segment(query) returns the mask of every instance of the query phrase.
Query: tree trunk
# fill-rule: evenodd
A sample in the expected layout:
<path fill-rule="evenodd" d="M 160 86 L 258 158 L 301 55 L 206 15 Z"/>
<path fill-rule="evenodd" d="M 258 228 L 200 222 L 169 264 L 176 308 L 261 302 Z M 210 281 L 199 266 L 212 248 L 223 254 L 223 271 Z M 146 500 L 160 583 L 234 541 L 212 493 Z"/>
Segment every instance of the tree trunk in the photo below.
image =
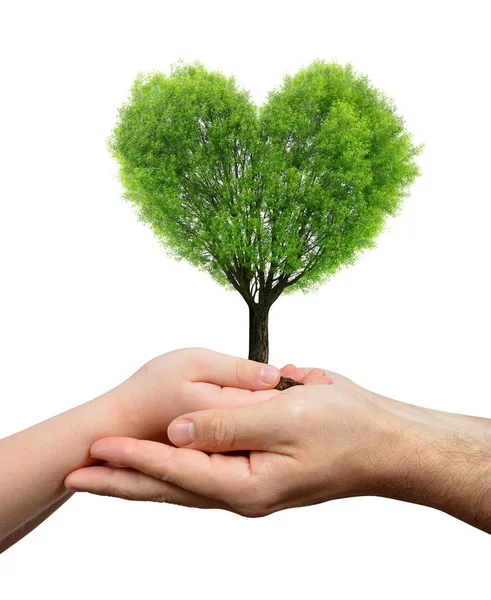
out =
<path fill-rule="evenodd" d="M 262 305 L 254 304 L 249 307 L 249 354 L 248 358 L 257 362 L 268 363 L 269 353 L 268 326 L 269 310 L 272 305 Z M 292 386 L 303 385 L 302 383 L 287 377 L 281 376 L 279 383 L 275 387 L 275 389 L 284 390 Z"/>
<path fill-rule="evenodd" d="M 268 324 L 269 311 L 270 306 L 266 305 L 253 304 L 249 309 L 249 360 L 267 363 L 269 355 Z"/>

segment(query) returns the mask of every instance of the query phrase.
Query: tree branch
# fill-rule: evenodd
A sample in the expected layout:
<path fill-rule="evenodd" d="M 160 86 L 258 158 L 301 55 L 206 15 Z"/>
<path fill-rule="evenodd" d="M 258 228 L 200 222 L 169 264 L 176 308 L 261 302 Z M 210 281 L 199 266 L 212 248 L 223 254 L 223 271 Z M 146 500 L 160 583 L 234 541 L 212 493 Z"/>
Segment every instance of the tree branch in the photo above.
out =
<path fill-rule="evenodd" d="M 243 289 L 240 284 L 236 280 L 232 271 L 231 270 L 223 269 L 225 275 L 230 282 L 233 286 L 241 295 L 249 306 L 253 303 L 253 299 L 251 296 L 249 289 Z"/>
<path fill-rule="evenodd" d="M 272 288 L 268 295 L 271 306 L 277 299 L 281 294 L 285 288 L 288 276 L 281 274 L 278 279 L 278 283 Z"/>
<path fill-rule="evenodd" d="M 288 280 L 285 286 L 285 287 L 289 287 L 295 283 L 316 265 L 317 260 L 316 260 L 318 256 L 322 253 L 323 249 L 321 246 L 316 253 L 314 255 L 314 259 L 310 261 L 309 262 L 307 266 L 297 275 L 291 280 Z"/>

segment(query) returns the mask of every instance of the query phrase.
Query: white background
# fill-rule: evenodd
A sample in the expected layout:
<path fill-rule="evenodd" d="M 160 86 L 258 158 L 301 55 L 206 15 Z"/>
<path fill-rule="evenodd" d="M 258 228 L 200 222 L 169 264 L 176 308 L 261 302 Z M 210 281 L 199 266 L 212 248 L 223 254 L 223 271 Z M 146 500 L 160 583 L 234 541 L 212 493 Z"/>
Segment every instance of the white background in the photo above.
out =
<path fill-rule="evenodd" d="M 150 358 L 179 347 L 203 346 L 238 356 L 247 356 L 247 309 L 239 295 L 220 288 L 206 275 L 183 262 L 172 262 L 121 196 L 116 165 L 104 146 L 120 107 L 138 71 L 165 70 L 180 57 L 236 77 L 260 104 L 269 90 L 316 58 L 349 62 L 394 100 L 416 142 L 427 144 L 418 161 L 423 171 L 400 215 L 390 221 L 375 250 L 366 253 L 356 265 L 339 273 L 316 294 L 280 297 L 270 314 L 270 363 L 321 366 L 342 373 L 369 389 L 402 400 L 438 409 L 491 417 L 489 382 L 490 294 L 488 285 L 490 200 L 489 44 L 484 2 L 313 2 L 186 2 L 139 2 L 5 2 L 0 14 L 1 314 L 0 437 L 4 437 L 86 401 L 117 385 Z M 487 535 L 436 510 L 378 498 L 357 498 L 278 513 L 262 519 L 245 519 L 232 514 L 78 494 L 31 534 L 0 557 L 0 594 L 2 598 L 271 598 L 474 598 L 489 595 L 490 539 Z"/>

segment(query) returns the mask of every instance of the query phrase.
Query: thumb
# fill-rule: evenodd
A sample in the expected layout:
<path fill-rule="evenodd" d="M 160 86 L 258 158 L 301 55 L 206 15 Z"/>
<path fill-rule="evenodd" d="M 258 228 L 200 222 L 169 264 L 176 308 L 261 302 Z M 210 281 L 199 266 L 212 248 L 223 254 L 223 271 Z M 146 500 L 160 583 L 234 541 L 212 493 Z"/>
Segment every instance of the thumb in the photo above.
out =
<path fill-rule="evenodd" d="M 181 416 L 170 424 L 167 432 L 170 441 L 176 445 L 208 452 L 225 452 L 237 450 L 250 450 L 277 451 L 286 447 L 288 438 L 286 427 L 281 425 L 282 417 L 281 412 L 274 409 L 277 403 L 273 399 L 258 404 L 236 408 L 214 409 L 203 410 Z"/>

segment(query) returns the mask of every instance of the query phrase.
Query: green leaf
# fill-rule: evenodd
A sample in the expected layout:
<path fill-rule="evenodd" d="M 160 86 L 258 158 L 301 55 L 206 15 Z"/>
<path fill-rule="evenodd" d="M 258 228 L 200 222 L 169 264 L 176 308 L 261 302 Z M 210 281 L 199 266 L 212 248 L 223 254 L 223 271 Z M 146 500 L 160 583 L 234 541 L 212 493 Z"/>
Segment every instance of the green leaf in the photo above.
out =
<path fill-rule="evenodd" d="M 138 73 L 128 97 L 119 110 L 117 123 L 106 144 L 119 165 L 125 200 L 133 204 L 139 219 L 148 224 L 172 257 L 185 260 L 208 273 L 220 284 L 239 291 L 247 301 L 258 299 L 260 292 L 271 298 L 280 279 L 286 292 L 315 290 L 344 265 L 353 264 L 363 250 L 373 247 L 389 216 L 396 214 L 419 172 L 415 159 L 424 145 L 415 146 L 391 100 L 372 86 L 366 76 L 356 74 L 351 66 L 317 60 L 293 76 L 287 74 L 282 85 L 271 92 L 265 105 L 258 108 L 232 77 L 206 70 L 200 62 L 174 64 L 170 73 Z"/>

